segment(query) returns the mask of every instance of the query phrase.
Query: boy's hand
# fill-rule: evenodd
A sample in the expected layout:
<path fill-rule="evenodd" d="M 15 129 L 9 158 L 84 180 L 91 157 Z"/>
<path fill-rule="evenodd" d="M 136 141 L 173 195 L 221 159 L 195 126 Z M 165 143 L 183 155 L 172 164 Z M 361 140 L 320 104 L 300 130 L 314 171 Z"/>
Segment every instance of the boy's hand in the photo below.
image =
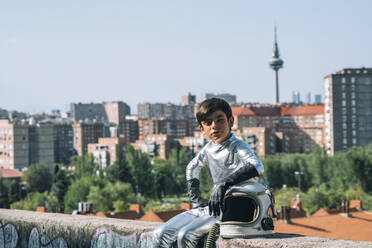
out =
<path fill-rule="evenodd" d="M 194 178 L 188 181 L 187 182 L 188 194 L 190 199 L 191 205 L 192 203 L 192 208 L 204 207 L 208 205 L 208 204 L 207 200 L 203 199 L 200 194 L 199 187 L 200 183 L 199 180 Z"/>
<path fill-rule="evenodd" d="M 213 189 L 212 193 L 210 197 L 209 204 L 209 214 L 212 216 L 218 216 L 220 215 L 220 211 L 223 210 L 223 199 L 227 188 L 226 184 L 217 184 Z"/>
<path fill-rule="evenodd" d="M 208 206 L 208 200 L 207 200 L 203 198 L 200 198 L 196 201 L 198 202 L 193 202 L 192 205 L 193 210 L 195 208 L 204 207 Z"/>

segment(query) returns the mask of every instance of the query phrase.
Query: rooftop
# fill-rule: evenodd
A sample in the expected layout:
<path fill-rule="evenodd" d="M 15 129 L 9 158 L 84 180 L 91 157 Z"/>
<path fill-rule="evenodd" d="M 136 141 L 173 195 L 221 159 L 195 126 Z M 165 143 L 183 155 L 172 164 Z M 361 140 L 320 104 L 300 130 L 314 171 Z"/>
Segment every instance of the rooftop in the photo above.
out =
<path fill-rule="evenodd" d="M 332 238 L 349 240 L 372 241 L 372 213 L 364 211 L 351 212 L 351 217 L 347 217 L 338 213 L 333 214 L 333 212 L 322 211 L 322 214 L 316 214 L 315 216 L 291 219 L 292 224 L 286 224 L 278 220 L 275 224 L 275 232 L 282 233 L 298 234 L 308 236 L 315 236 L 327 238 Z"/>

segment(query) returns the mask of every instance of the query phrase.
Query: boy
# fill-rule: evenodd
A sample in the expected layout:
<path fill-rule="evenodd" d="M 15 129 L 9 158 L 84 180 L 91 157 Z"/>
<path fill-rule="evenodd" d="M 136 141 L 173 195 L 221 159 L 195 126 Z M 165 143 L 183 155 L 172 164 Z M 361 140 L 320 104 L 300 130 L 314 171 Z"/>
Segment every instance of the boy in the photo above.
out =
<path fill-rule="evenodd" d="M 188 193 L 193 208 L 174 217 L 154 231 L 154 247 L 171 247 L 177 241 L 177 248 L 190 247 L 197 247 L 199 241 L 211 228 L 218 220 L 219 215 L 223 209 L 223 198 L 227 189 L 232 186 L 258 176 L 263 173 L 264 169 L 260 161 L 249 148 L 247 144 L 241 140 L 236 138 L 231 132 L 234 120 L 230 106 L 226 101 L 216 98 L 212 98 L 202 102 L 197 111 L 196 117 L 201 131 L 206 138 L 210 140 L 187 166 L 186 174 Z M 209 201 L 201 198 L 199 188 L 199 172 L 201 167 L 206 165 L 209 169 L 214 183 L 213 189 Z"/>

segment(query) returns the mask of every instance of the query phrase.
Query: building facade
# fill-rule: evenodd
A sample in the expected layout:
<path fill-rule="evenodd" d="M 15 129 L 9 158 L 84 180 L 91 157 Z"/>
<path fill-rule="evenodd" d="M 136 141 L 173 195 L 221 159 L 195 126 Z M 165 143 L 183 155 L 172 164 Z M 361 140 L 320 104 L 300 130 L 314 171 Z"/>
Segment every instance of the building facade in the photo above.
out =
<path fill-rule="evenodd" d="M 339 71 L 333 74 L 327 75 L 324 80 L 325 127 L 325 142 L 328 153 L 332 155 L 338 151 L 344 151 L 353 146 L 364 146 L 372 142 L 372 68 L 359 68 L 353 69 L 347 68 Z"/>
<path fill-rule="evenodd" d="M 53 126 L 54 130 L 54 158 L 56 163 L 60 163 L 67 164 L 70 162 L 70 157 L 77 154 L 76 150 L 74 149 L 74 145 L 73 141 L 74 141 L 73 129 L 72 124 L 66 124 L 58 123 Z"/>
<path fill-rule="evenodd" d="M 12 123 L 7 120 L 0 120 L 0 168 L 13 169 L 21 170 L 28 167 L 30 165 L 36 163 L 44 163 L 51 166 L 54 162 L 53 125 L 32 125 Z"/>
<path fill-rule="evenodd" d="M 212 98 L 221 98 L 223 99 L 230 104 L 233 104 L 237 102 L 237 98 L 236 95 L 234 95 L 226 93 L 217 94 L 209 93 L 203 93 L 198 99 L 200 103 L 204 101 L 205 100 Z"/>
<path fill-rule="evenodd" d="M 88 153 L 94 154 L 93 155 L 96 163 L 97 163 L 103 168 L 113 164 L 116 160 L 118 151 L 119 152 L 124 152 L 125 150 L 126 140 L 122 138 L 119 138 L 112 137 L 108 138 L 99 138 L 97 143 L 88 144 Z"/>
<path fill-rule="evenodd" d="M 73 124 L 74 142 L 74 147 L 76 151 L 79 156 L 86 154 L 88 151 L 88 144 L 93 143 L 97 143 L 99 138 L 104 137 L 104 128 L 105 128 L 104 124 L 100 123 L 79 123 L 79 122 Z"/>
<path fill-rule="evenodd" d="M 242 135 L 244 128 L 248 128 L 263 127 L 271 130 L 268 136 L 272 136 L 276 143 L 277 152 L 298 153 L 310 153 L 313 149 L 315 145 L 323 146 L 324 140 L 323 132 L 324 126 L 324 107 L 321 103 L 317 105 L 303 105 L 299 106 L 295 105 L 289 106 L 279 106 L 275 105 L 267 106 L 236 107 L 232 107 L 234 121 L 233 130 L 238 130 Z M 267 148 L 262 148 L 262 152 L 273 154 L 273 151 Z"/>
<path fill-rule="evenodd" d="M 124 120 L 126 115 L 130 115 L 130 107 L 125 103 L 121 101 L 113 101 L 115 102 L 92 103 L 73 103 L 70 105 L 73 121 L 86 121 L 105 122 L 109 122 L 114 123 L 118 125 L 120 121 Z"/>
<path fill-rule="evenodd" d="M 152 157 L 159 157 L 165 159 L 169 157 L 170 150 L 174 147 L 175 144 L 174 139 L 172 136 L 164 134 L 154 134 L 152 135 L 147 135 L 147 136 L 142 138 L 142 137 L 134 143 L 131 144 L 135 149 L 139 149 L 143 152 L 147 153 Z"/>

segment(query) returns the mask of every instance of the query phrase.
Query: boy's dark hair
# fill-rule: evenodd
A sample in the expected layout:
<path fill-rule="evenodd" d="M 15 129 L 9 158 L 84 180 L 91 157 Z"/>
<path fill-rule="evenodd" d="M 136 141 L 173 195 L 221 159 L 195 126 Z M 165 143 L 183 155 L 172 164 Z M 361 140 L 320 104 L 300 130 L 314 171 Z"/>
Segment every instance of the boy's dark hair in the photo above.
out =
<path fill-rule="evenodd" d="M 229 120 L 232 115 L 232 111 L 230 105 L 224 100 L 220 98 L 209 98 L 211 99 L 204 100 L 200 105 L 197 110 L 196 117 L 199 124 L 200 125 L 207 117 L 207 116 L 216 111 L 219 110 L 223 111 L 226 115 L 227 119 Z"/>

